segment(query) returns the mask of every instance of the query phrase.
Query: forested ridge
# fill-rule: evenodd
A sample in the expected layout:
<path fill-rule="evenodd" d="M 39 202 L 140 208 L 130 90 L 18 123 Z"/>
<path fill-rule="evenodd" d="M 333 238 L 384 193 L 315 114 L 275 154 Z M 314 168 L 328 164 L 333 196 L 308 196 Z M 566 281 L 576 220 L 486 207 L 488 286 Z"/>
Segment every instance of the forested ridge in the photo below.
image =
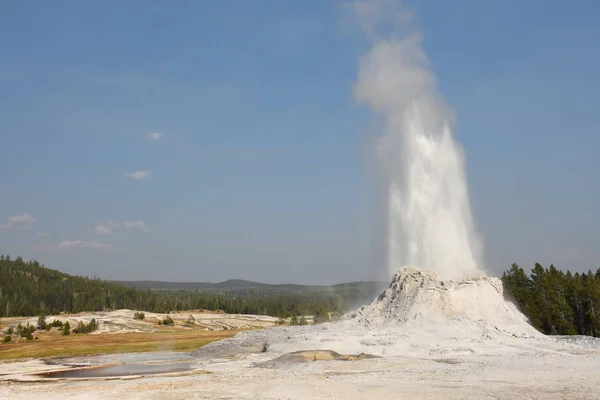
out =
<path fill-rule="evenodd" d="M 591 270 L 586 273 L 573 273 L 560 271 L 552 265 L 548 269 L 537 263 L 530 274 L 526 274 L 524 270 L 516 264 L 503 274 L 502 279 L 506 293 L 529 319 L 530 323 L 537 329 L 545 334 L 558 335 L 579 335 L 600 336 L 600 268 L 594 274 Z"/>
<path fill-rule="evenodd" d="M 8 256 L 0 256 L 0 316 L 28 316 L 57 314 L 61 312 L 74 313 L 85 311 L 105 311 L 125 308 L 144 311 L 165 313 L 175 311 L 195 309 L 220 310 L 229 313 L 238 313 L 287 317 L 328 313 L 338 314 L 376 295 L 378 288 L 375 283 L 365 283 L 347 284 L 303 290 L 280 289 L 277 285 L 273 289 L 265 288 L 216 289 L 196 290 L 161 290 L 139 289 L 104 280 L 70 275 L 45 267 L 35 260 L 26 262 L 19 257 L 13 260 Z"/>

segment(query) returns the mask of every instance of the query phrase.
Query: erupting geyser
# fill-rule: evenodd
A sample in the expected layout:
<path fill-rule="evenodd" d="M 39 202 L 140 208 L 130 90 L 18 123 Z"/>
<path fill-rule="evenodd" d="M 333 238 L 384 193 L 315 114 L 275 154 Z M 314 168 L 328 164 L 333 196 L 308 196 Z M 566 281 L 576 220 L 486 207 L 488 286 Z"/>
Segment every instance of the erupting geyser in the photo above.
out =
<path fill-rule="evenodd" d="M 414 34 L 402 37 L 392 33 L 383 38 L 374 34 L 373 26 L 383 22 L 398 23 L 397 19 L 406 20 L 406 12 L 393 9 L 393 4 L 385 1 L 360 1 L 355 5 L 363 18 L 363 27 L 373 40 L 373 49 L 361 59 L 359 75 L 354 94 L 359 102 L 366 103 L 377 113 L 383 116 L 385 124 L 384 132 L 377 145 L 387 184 L 388 267 L 391 275 L 405 265 L 415 266 L 436 272 L 440 279 L 461 279 L 481 275 L 481 244 L 474 227 L 470 206 L 462 150 L 452 136 L 453 115 L 437 92 L 437 84 L 421 45 L 420 37 Z M 381 21 L 384 17 L 392 21 Z"/>

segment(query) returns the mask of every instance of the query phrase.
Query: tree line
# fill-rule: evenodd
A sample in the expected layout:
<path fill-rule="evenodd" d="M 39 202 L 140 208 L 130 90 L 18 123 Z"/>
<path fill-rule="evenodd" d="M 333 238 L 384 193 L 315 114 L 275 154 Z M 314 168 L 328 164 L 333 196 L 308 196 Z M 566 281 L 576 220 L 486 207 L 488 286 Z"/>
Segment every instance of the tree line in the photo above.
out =
<path fill-rule="evenodd" d="M 586 273 L 573 273 L 560 271 L 552 265 L 548 269 L 536 263 L 530 274 L 526 274 L 524 270 L 516 264 L 503 274 L 502 280 L 508 299 L 513 301 L 528 318 L 530 323 L 541 332 L 550 335 L 584 335 L 600 337 L 600 268 L 594 274 L 591 270 Z"/>
<path fill-rule="evenodd" d="M 221 310 L 227 313 L 266 315 L 284 318 L 295 316 L 323 314 L 323 310 L 335 314 L 340 314 L 362 298 L 367 298 L 374 294 L 369 293 L 365 294 L 363 288 L 345 284 L 334 290 L 290 291 L 259 288 L 248 288 L 237 290 L 162 290 L 138 289 L 99 279 L 69 275 L 43 266 L 37 260 L 25 261 L 19 257 L 15 259 L 2 255 L 0 259 L 0 316 L 21 316 L 54 315 L 61 312 L 74 313 L 85 311 L 107 311 L 126 308 L 143 311 L 163 313 L 195 309 Z"/>

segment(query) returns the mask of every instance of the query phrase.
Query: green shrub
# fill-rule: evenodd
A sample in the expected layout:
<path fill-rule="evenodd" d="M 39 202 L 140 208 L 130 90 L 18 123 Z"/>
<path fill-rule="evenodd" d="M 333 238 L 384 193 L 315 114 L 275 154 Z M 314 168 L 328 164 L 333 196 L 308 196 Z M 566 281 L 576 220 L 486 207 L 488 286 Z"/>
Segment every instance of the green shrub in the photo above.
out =
<path fill-rule="evenodd" d="M 3 343 L 7 343 L 11 342 L 12 339 L 10 335 L 6 335 L 3 340 Z"/>
<path fill-rule="evenodd" d="M 174 321 L 170 316 L 166 316 L 162 321 L 162 324 L 165 325 L 170 326 L 174 326 Z"/>
<path fill-rule="evenodd" d="M 73 333 L 86 333 L 86 325 L 82 322 L 84 321 L 79 321 L 75 329 L 73 329 Z"/>
<path fill-rule="evenodd" d="M 327 322 L 331 321 L 328 311 L 322 307 L 317 310 L 317 311 L 314 317 L 314 323 L 317 324 Z"/>
<path fill-rule="evenodd" d="M 92 332 L 98 330 L 99 327 L 97 321 L 94 319 L 96 318 L 92 318 L 90 322 L 87 326 L 87 330 L 88 332 Z"/>
<path fill-rule="evenodd" d="M 67 336 L 70 335 L 71 331 L 70 325 L 68 321 L 63 325 L 63 335 Z"/>
<path fill-rule="evenodd" d="M 27 324 L 27 326 L 21 328 L 19 336 L 32 340 L 33 339 L 32 337 L 32 333 L 35 332 L 35 328 L 33 325 Z M 32 339 L 29 339 L 30 336 Z"/>
<path fill-rule="evenodd" d="M 42 329 L 42 330 L 47 328 L 46 316 L 42 314 L 40 315 L 39 316 L 37 322 L 37 328 Z"/>
<path fill-rule="evenodd" d="M 142 312 L 136 312 L 133 317 L 134 319 L 139 320 L 144 320 L 145 318 L 145 314 Z"/>
<path fill-rule="evenodd" d="M 51 327 L 55 327 L 59 328 L 63 327 L 63 322 L 57 319 L 55 319 L 50 325 Z"/>

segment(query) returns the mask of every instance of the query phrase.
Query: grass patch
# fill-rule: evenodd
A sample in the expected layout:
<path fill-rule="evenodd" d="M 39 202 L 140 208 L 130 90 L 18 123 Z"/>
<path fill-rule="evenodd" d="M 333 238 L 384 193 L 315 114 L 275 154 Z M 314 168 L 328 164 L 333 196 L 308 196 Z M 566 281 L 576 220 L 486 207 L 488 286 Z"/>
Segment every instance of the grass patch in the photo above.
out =
<path fill-rule="evenodd" d="M 25 358 L 38 358 L 60 356 L 76 356 L 134 352 L 169 351 L 191 351 L 212 342 L 233 336 L 241 330 L 212 331 L 186 330 L 161 330 L 150 333 L 140 333 L 136 332 L 111 334 L 75 334 L 68 336 L 64 336 L 58 332 L 45 332 L 37 334 L 39 340 L 16 343 L 0 344 L 0 360 L 5 360 Z"/>

